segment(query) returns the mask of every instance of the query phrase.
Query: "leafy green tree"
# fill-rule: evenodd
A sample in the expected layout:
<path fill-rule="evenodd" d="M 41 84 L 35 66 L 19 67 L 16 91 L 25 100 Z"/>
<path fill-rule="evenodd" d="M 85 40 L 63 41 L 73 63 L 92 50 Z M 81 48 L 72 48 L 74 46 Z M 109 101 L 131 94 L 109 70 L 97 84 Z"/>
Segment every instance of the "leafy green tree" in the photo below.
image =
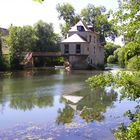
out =
<path fill-rule="evenodd" d="M 59 4 L 57 4 L 56 8 L 59 14 L 58 18 L 61 19 L 62 19 L 67 23 L 70 25 L 74 25 L 75 10 L 72 5 L 68 3 L 65 3 L 61 5 Z"/>
<path fill-rule="evenodd" d="M 35 34 L 37 38 L 36 42 L 36 46 L 34 47 L 32 47 L 32 51 L 35 52 L 55 52 L 59 51 L 59 47 L 60 37 L 55 33 L 54 32 L 52 24 L 49 24 L 44 22 L 40 20 L 40 21 L 37 22 L 34 26 L 34 28 Z M 42 66 L 47 65 L 44 63 L 48 62 L 48 64 L 49 64 L 53 63 L 54 59 L 41 57 L 36 59 L 35 60 L 35 65 L 38 66 Z"/>
<path fill-rule="evenodd" d="M 133 70 L 140 70 L 140 54 L 139 56 L 135 56 L 128 60 L 127 64 L 127 68 Z"/>
<path fill-rule="evenodd" d="M 9 47 L 10 45 L 10 61 L 11 69 L 20 69 L 21 67 L 20 62 L 23 60 L 24 56 L 24 52 L 28 52 L 31 51 L 33 46 L 35 46 L 36 38 L 35 33 L 32 27 L 31 26 L 17 27 L 14 26 L 9 29 L 9 34 L 7 38 L 7 43 Z"/>
<path fill-rule="evenodd" d="M 65 22 L 65 23 L 60 25 L 62 35 L 66 38 L 66 36 L 71 26 L 72 26 L 78 22 L 80 18 L 77 14 L 76 16 L 75 10 L 71 4 L 67 3 L 63 3 L 61 6 L 61 4 L 57 4 L 56 9 L 57 10 L 59 15 L 58 14 L 58 18 L 64 20 Z"/>
<path fill-rule="evenodd" d="M 138 33 L 140 28 L 140 17 L 139 13 L 140 5 L 140 1 L 138 0 L 119 0 L 119 9 L 118 11 L 114 13 L 114 19 L 113 17 L 114 23 L 114 24 L 118 25 L 116 26 L 118 30 L 120 35 L 123 35 L 126 43 L 130 41 L 133 41 Z"/>
<path fill-rule="evenodd" d="M 110 55 L 107 59 L 107 63 L 112 63 L 113 65 L 116 61 L 115 57 L 113 56 L 115 55 Z"/>
<path fill-rule="evenodd" d="M 32 51 L 37 52 L 44 52 L 42 51 L 54 52 L 59 50 L 58 45 L 58 44 L 60 40 L 59 36 L 56 34 L 54 32 L 52 24 L 49 24 L 42 21 L 38 21 L 34 26 L 34 29 L 37 40 L 36 42 L 36 46 L 34 47 L 32 47 Z"/>
<path fill-rule="evenodd" d="M 127 43 L 124 47 L 120 48 L 118 52 L 118 61 L 121 67 L 126 67 L 129 60 L 130 59 L 135 56 L 140 56 L 140 47 L 138 42 L 133 42 L 135 41 Z"/>
<path fill-rule="evenodd" d="M 114 27 L 111 21 L 109 21 L 110 16 L 112 12 L 111 11 L 107 12 L 106 8 L 103 6 L 97 7 L 93 6 L 95 5 L 89 4 L 87 7 L 81 10 L 81 14 L 80 15 L 81 17 L 85 22 L 92 23 L 94 27 L 94 29 L 99 35 L 100 33 L 100 37 L 102 34 L 102 37 L 110 37 L 113 41 L 117 35 L 117 31 Z"/>
<path fill-rule="evenodd" d="M 108 42 L 105 46 L 104 48 L 105 50 L 105 62 L 107 62 L 107 59 L 109 56 L 114 54 L 114 51 L 121 47 L 121 46 L 113 44 L 113 43 Z"/>

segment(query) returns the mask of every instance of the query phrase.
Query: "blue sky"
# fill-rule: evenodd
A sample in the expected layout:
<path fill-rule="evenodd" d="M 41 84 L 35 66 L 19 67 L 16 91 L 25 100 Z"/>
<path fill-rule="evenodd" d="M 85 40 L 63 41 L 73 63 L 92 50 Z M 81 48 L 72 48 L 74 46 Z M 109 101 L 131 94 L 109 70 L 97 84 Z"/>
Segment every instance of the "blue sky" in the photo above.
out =
<path fill-rule="evenodd" d="M 32 25 L 41 19 L 42 20 L 49 23 L 53 23 L 54 28 L 56 32 L 59 32 L 59 24 L 62 22 L 58 20 L 58 14 L 56 10 L 56 5 L 59 3 L 65 3 L 67 2 L 73 5 L 73 6 L 76 10 L 77 13 L 79 13 L 81 9 L 82 9 L 88 5 L 88 3 L 91 3 L 97 6 L 103 5 L 104 6 L 108 9 L 113 9 L 113 10 L 117 9 L 118 5 L 117 4 L 117 0 L 44 0 L 46 1 L 41 4 L 36 2 L 34 2 L 31 0 L 0 0 L 0 27 L 8 28 L 11 24 L 18 26 L 28 25 Z"/>

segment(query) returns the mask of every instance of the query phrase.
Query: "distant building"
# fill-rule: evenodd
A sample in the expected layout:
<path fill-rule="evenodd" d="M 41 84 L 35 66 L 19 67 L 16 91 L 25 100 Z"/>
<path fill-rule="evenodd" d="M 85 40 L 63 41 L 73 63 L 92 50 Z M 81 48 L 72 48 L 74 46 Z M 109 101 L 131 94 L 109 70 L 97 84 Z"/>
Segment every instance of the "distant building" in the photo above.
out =
<path fill-rule="evenodd" d="M 2 28 L 0 26 L 0 34 L 2 37 L 1 36 L 2 46 L 2 50 L 3 54 L 8 55 L 9 53 L 9 49 L 4 42 L 6 36 L 9 34 L 8 29 Z"/>
<path fill-rule="evenodd" d="M 104 64 L 104 47 L 100 42 L 99 35 L 93 31 L 93 26 L 84 24 L 81 20 L 74 26 L 72 27 L 71 28 L 68 33 L 67 38 L 61 42 L 60 46 L 62 55 L 66 57 L 69 61 L 74 69 L 86 69 L 90 66 L 91 67 L 103 66 Z"/>

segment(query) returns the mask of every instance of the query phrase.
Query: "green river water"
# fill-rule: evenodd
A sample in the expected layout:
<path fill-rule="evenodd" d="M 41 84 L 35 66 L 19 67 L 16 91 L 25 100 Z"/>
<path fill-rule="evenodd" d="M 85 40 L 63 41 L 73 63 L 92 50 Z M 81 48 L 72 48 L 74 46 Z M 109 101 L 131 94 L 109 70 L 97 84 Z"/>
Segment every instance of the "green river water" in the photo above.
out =
<path fill-rule="evenodd" d="M 123 113 L 129 109 L 133 110 L 137 103 L 126 99 L 119 101 L 119 94 L 112 92 L 106 92 L 101 89 L 91 91 L 85 82 L 86 79 L 91 76 L 97 74 L 104 72 L 102 71 L 72 71 L 71 73 L 67 73 L 62 69 L 54 70 L 56 69 L 32 69 L 34 70 L 29 70 L 10 73 L 4 74 L 2 72 L 0 79 L 0 140 L 115 140 L 115 139 L 111 131 L 119 125 L 117 124 L 123 123 L 128 124 L 129 122 L 128 118 L 124 117 Z"/>

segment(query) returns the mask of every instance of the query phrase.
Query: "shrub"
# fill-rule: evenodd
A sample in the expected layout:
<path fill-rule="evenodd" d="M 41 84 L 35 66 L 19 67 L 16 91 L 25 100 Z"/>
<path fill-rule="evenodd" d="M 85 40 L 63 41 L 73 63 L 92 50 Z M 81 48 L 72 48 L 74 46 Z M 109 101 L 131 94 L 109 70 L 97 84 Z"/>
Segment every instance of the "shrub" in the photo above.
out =
<path fill-rule="evenodd" d="M 116 61 L 115 57 L 112 55 L 110 55 L 107 59 L 107 63 L 115 63 Z"/>
<path fill-rule="evenodd" d="M 136 56 L 132 57 L 132 58 L 128 60 L 127 67 L 128 69 L 135 70 L 140 70 L 140 56 Z"/>

